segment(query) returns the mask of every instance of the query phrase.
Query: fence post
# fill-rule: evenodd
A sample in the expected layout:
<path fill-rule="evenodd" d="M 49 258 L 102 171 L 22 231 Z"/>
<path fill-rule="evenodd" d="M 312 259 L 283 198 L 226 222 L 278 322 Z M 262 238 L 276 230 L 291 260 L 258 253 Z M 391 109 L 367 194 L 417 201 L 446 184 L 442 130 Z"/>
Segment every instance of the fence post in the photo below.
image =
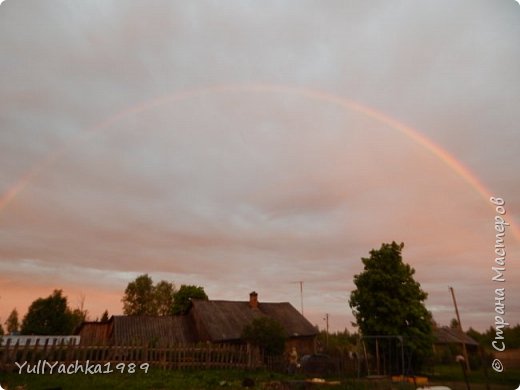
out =
<path fill-rule="evenodd" d="M 64 339 L 61 339 L 61 341 L 59 344 L 59 350 L 60 360 L 67 363 L 68 361 L 68 359 L 65 346 Z"/>
<path fill-rule="evenodd" d="M 42 357 L 43 359 L 47 359 L 48 356 L 47 355 L 48 346 L 49 342 L 49 338 L 46 338 L 44 343 L 42 353 Z"/>
<path fill-rule="evenodd" d="M 25 345 L 22 352 L 21 362 L 20 363 L 27 361 L 27 356 L 28 350 L 30 343 L 31 339 L 29 337 L 26 341 Z"/>
<path fill-rule="evenodd" d="M 7 364 L 10 353 L 9 354 L 10 349 L 11 339 L 7 339 L 7 341 L 6 345 L 3 346 L 3 357 L 1 361 L 0 362 L 0 367 L 4 367 L 7 368 Z"/>
<path fill-rule="evenodd" d="M 34 345 L 30 354 L 29 364 L 33 364 L 36 362 L 36 358 L 38 354 L 38 350 L 40 339 L 41 338 L 36 338 L 36 340 L 35 345 Z"/>
<path fill-rule="evenodd" d="M 76 349 L 74 344 L 73 344 L 72 340 L 69 339 L 67 351 L 67 362 L 72 362 L 76 360 L 77 360 L 76 353 L 77 349 Z"/>
<path fill-rule="evenodd" d="M 246 345 L 247 360 L 246 363 L 247 369 L 251 369 L 252 368 L 251 365 L 252 358 L 251 357 L 251 349 L 249 341 Z"/>

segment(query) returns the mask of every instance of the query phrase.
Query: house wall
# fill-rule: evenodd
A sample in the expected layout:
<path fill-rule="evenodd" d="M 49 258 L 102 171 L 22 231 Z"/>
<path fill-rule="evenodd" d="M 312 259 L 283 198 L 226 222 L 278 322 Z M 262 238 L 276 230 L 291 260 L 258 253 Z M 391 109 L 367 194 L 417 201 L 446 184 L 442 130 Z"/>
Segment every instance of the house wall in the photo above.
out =
<path fill-rule="evenodd" d="M 196 312 L 196 310 L 190 310 L 189 314 L 187 314 L 191 317 L 190 319 L 195 329 L 195 334 L 196 340 L 200 342 L 204 342 L 211 341 L 210 336 L 205 327 L 203 323 L 200 319 Z"/>
<path fill-rule="evenodd" d="M 86 323 L 80 330 L 79 335 L 81 337 L 80 342 L 81 345 L 91 345 L 89 346 L 98 345 L 108 345 L 109 343 L 110 323 L 98 323 L 90 324 Z"/>

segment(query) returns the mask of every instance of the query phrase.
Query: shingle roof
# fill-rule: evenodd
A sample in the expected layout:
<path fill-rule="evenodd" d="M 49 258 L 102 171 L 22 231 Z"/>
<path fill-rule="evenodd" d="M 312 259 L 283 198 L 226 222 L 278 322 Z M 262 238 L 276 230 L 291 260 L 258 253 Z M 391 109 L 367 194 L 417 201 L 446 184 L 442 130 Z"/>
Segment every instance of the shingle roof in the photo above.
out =
<path fill-rule="evenodd" d="M 243 328 L 256 318 L 269 317 L 275 319 L 282 325 L 286 332 L 287 336 L 313 336 L 317 334 L 316 330 L 309 321 L 298 312 L 291 304 L 286 302 L 278 303 L 258 303 L 258 308 L 253 309 L 249 306 L 249 302 L 237 301 L 209 300 L 193 300 L 193 305 L 192 310 L 194 314 L 204 326 L 210 338 L 213 342 L 236 340 L 240 340 Z"/>
<path fill-rule="evenodd" d="M 467 345 L 479 346 L 478 342 L 469 336 L 464 333 L 460 332 L 460 330 L 448 327 L 434 328 L 434 336 L 437 344 L 449 344 L 453 343 L 462 344 L 463 342 Z"/>
<path fill-rule="evenodd" d="M 82 335 L 81 343 L 92 345 L 101 344 L 124 345 L 151 343 L 158 345 L 192 343 L 206 340 L 206 336 L 202 337 L 197 332 L 194 317 L 201 326 L 211 342 L 240 341 L 244 327 L 257 318 L 268 317 L 276 320 L 282 325 L 288 337 L 295 337 L 316 336 L 317 329 L 288 302 L 274 303 L 258 303 L 257 308 L 251 308 L 249 302 L 243 301 L 203 300 L 193 300 L 193 305 L 188 315 L 172 316 L 112 316 L 109 321 L 103 323 L 97 322 L 84 322 L 75 333 Z"/>
<path fill-rule="evenodd" d="M 192 325 L 189 318 L 185 316 L 113 316 L 113 341 L 115 345 L 128 345 L 134 343 L 154 343 L 158 345 L 164 345 L 178 343 L 190 343 L 196 341 Z"/>

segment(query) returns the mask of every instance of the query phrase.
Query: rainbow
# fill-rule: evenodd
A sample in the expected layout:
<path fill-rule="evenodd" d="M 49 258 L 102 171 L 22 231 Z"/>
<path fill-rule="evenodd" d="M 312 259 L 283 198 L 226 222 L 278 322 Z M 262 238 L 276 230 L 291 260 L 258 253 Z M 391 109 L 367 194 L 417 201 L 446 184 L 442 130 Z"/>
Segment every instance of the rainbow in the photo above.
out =
<path fill-rule="evenodd" d="M 399 132 L 427 150 L 444 163 L 473 189 L 488 203 L 492 194 L 478 178 L 455 157 L 418 131 L 383 113 L 353 100 L 317 89 L 279 84 L 253 84 L 233 84 L 217 85 L 184 90 L 176 93 L 166 95 L 134 105 L 121 111 L 86 129 L 83 135 L 78 136 L 73 142 L 63 145 L 50 155 L 36 164 L 5 192 L 0 198 L 0 214 L 30 183 L 36 177 L 43 171 L 48 168 L 74 145 L 81 143 L 85 137 L 108 128 L 113 124 L 132 114 L 137 114 L 166 103 L 172 103 L 211 93 L 227 93 L 231 92 L 254 93 L 292 93 L 307 98 L 329 103 L 345 109 L 354 111 L 367 116 Z M 520 228 L 511 220 L 511 227 L 517 239 L 520 240 Z"/>

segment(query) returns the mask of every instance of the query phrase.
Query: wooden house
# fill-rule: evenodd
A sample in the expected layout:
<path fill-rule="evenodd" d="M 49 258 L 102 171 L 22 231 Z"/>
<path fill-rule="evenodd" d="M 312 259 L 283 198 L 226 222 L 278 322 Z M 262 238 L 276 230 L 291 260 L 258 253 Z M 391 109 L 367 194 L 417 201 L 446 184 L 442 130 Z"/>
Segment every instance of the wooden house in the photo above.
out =
<path fill-rule="evenodd" d="M 462 344 L 464 344 L 469 355 L 478 355 L 479 343 L 469 336 L 458 329 L 444 326 L 445 327 L 435 327 L 433 330 L 434 340 L 433 349 L 434 353 L 441 362 L 447 364 L 452 363 L 457 355 L 463 354 Z"/>
<path fill-rule="evenodd" d="M 445 327 L 440 327 L 434 328 L 434 336 L 435 342 L 433 343 L 437 346 L 448 345 L 461 345 L 464 343 L 466 347 L 473 348 L 478 348 L 479 344 L 472 338 L 458 329 L 444 326 Z"/>
<path fill-rule="evenodd" d="M 193 300 L 193 305 L 189 314 L 193 319 L 199 341 L 208 341 L 214 343 L 242 343 L 241 335 L 244 328 L 256 318 L 269 317 L 279 322 L 284 329 L 287 336 L 286 351 L 295 346 L 300 354 L 306 354 L 315 352 L 315 340 L 318 332 L 316 328 L 288 302 L 275 303 L 269 302 L 258 302 L 258 293 L 252 292 L 248 301 L 202 300 Z"/>
<path fill-rule="evenodd" d="M 248 301 L 202 300 L 193 300 L 188 314 L 177 316 L 112 316 L 107 322 L 85 322 L 74 332 L 80 336 L 80 345 L 126 345 L 145 344 L 158 346 L 163 345 L 185 344 L 201 342 L 221 343 L 245 343 L 241 338 L 244 327 L 252 322 L 256 318 L 269 317 L 279 322 L 285 331 L 287 339 L 286 351 L 295 346 L 301 355 L 315 352 L 317 329 L 288 302 L 273 303 L 269 302 L 258 302 L 258 293 L 252 292 Z"/>

